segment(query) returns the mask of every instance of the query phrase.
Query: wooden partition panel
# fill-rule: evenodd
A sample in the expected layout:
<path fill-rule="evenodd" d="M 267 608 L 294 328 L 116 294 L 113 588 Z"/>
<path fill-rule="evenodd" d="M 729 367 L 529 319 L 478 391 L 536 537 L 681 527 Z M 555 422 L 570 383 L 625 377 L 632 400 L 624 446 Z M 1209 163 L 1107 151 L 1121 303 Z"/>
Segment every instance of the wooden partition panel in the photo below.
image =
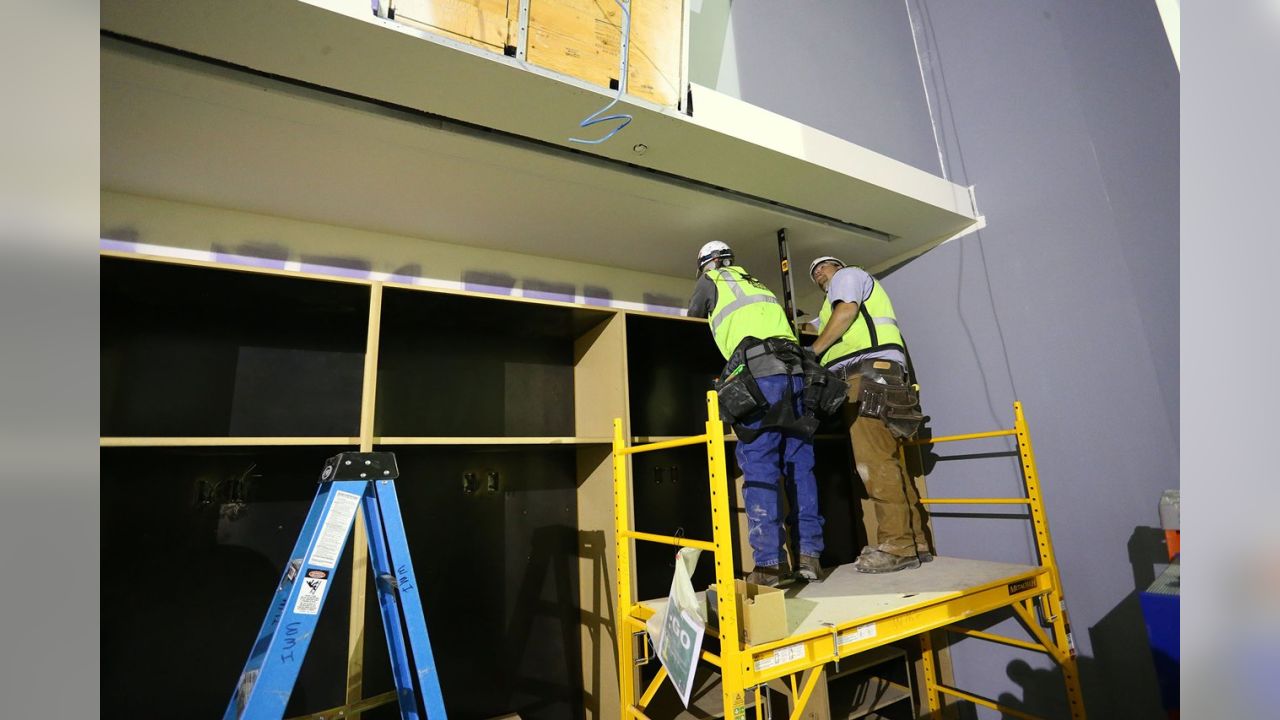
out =
<path fill-rule="evenodd" d="M 582 697 L 583 718 L 599 720 L 615 716 L 618 703 L 616 619 L 616 569 L 614 531 L 612 458 L 610 445 L 603 442 L 577 448 L 577 467 L 579 612 L 581 619 Z M 575 340 L 574 393 L 576 434 L 580 438 L 611 439 L 614 418 L 626 418 L 625 316 L 615 312 L 605 321 L 591 328 Z"/>

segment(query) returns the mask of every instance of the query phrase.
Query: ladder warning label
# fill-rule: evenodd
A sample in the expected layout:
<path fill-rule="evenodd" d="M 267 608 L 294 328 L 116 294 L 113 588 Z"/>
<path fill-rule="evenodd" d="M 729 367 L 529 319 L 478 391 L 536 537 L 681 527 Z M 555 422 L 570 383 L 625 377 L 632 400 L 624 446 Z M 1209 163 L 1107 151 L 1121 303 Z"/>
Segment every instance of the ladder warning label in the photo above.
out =
<path fill-rule="evenodd" d="M 872 638 L 877 635 L 877 628 L 875 623 L 870 623 L 856 627 L 851 631 L 840 635 L 838 641 L 840 645 L 844 645 Z"/>
<path fill-rule="evenodd" d="M 758 672 L 766 669 L 806 658 L 806 649 L 803 643 L 799 643 L 793 645 L 777 649 L 765 657 L 760 658 L 755 661 L 755 670 Z"/>
<path fill-rule="evenodd" d="M 328 572 L 323 570 L 311 569 L 306 574 L 301 584 L 299 595 L 294 607 L 294 614 L 318 615 L 328 580 Z"/>
<path fill-rule="evenodd" d="M 336 490 L 330 508 L 322 526 L 309 560 L 309 564 L 334 569 L 340 557 L 341 552 L 360 502 L 360 495 Z"/>

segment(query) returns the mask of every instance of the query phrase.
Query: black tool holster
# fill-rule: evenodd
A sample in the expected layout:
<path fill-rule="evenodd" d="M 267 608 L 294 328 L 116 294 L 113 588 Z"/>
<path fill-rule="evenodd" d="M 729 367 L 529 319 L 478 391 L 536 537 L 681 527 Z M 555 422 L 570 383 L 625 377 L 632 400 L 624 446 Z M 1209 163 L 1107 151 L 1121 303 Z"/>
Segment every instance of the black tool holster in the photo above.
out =
<path fill-rule="evenodd" d="M 821 420 L 834 415 L 839 412 L 847 397 L 850 386 L 843 378 L 822 366 L 812 352 L 802 352 L 802 366 L 805 377 L 804 408 Z"/>

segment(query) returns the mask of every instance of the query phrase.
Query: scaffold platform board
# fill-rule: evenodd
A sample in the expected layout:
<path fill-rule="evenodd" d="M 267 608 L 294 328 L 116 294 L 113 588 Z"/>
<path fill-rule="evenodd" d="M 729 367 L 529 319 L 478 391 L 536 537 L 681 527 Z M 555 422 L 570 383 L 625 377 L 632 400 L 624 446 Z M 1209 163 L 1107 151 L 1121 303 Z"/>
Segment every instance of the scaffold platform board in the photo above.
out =
<path fill-rule="evenodd" d="M 746 674 L 750 685 L 789 675 L 798 667 L 810 667 L 815 659 L 836 660 L 1003 607 L 1049 591 L 1048 571 L 1042 567 L 940 556 L 916 569 L 884 574 L 859 574 L 850 564 L 831 569 L 823 582 L 787 587 L 785 602 L 789 637 L 743 649 L 752 666 Z M 641 602 L 635 618 L 643 621 L 667 604 L 666 598 Z M 832 637 L 836 637 L 840 653 L 833 652 Z M 705 603 L 705 591 L 699 591 L 699 600 Z"/>

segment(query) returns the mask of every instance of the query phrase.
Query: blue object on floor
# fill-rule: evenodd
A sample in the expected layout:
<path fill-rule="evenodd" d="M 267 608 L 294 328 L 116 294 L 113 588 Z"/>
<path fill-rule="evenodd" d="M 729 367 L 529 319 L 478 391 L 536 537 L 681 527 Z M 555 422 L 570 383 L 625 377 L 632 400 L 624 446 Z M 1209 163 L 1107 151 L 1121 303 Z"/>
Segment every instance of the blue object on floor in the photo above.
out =
<path fill-rule="evenodd" d="M 1146 625 L 1161 694 L 1162 704 L 1167 711 L 1177 711 L 1180 704 L 1179 691 L 1180 637 L 1179 615 L 1180 611 L 1180 564 L 1176 559 L 1152 584 L 1147 590 L 1140 593 L 1140 601 Z"/>

